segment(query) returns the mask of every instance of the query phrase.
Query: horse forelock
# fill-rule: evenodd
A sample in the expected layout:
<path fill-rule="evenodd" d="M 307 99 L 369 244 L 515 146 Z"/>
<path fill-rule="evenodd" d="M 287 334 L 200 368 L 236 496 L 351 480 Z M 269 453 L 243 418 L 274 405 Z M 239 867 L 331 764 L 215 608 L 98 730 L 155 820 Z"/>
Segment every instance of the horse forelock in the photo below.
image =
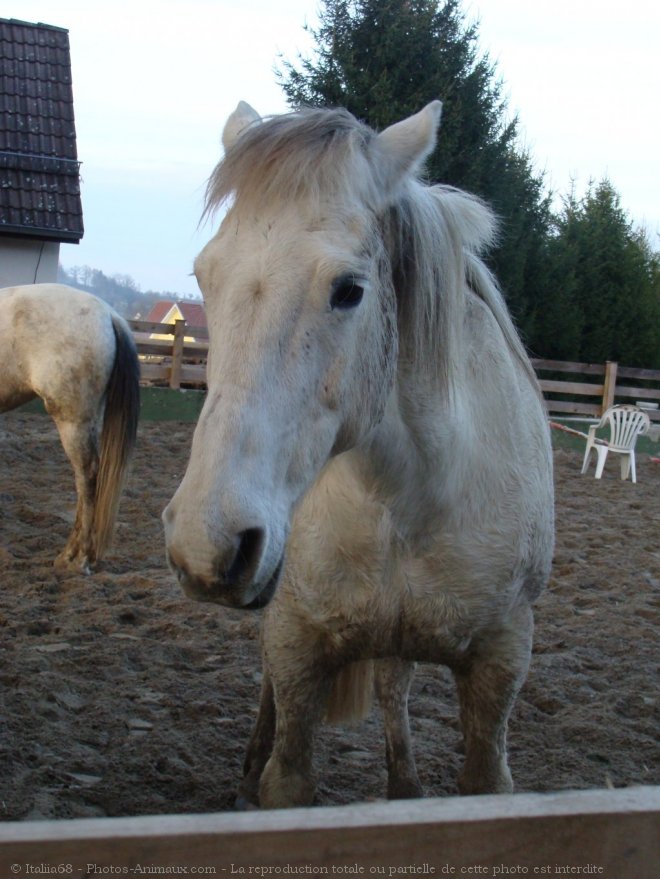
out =
<path fill-rule="evenodd" d="M 374 133 L 344 109 L 306 109 L 289 114 L 271 117 L 250 127 L 242 134 L 213 171 L 206 189 L 204 216 L 212 214 L 224 203 L 233 198 L 234 202 L 249 209 L 257 204 L 261 207 L 294 199 L 313 198 L 319 203 L 330 194 L 337 195 L 350 190 L 352 186 L 361 189 L 365 188 L 366 148 Z"/>

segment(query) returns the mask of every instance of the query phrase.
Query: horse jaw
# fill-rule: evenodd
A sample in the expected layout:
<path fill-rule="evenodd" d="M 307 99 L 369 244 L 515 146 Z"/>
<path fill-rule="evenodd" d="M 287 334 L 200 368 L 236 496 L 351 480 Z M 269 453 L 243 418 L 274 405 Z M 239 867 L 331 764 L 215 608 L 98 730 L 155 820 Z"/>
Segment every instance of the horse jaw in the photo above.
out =
<path fill-rule="evenodd" d="M 234 111 L 228 118 L 225 124 L 222 135 L 222 143 L 226 153 L 230 149 L 239 138 L 242 132 L 248 127 L 261 121 L 260 115 L 245 101 L 240 101 Z"/>

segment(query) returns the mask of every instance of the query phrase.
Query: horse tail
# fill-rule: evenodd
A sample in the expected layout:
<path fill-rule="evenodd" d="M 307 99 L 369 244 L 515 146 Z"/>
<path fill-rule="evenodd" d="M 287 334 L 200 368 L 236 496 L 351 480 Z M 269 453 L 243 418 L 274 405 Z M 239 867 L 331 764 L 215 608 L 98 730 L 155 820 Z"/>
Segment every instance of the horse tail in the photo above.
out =
<path fill-rule="evenodd" d="M 105 394 L 105 405 L 99 453 L 99 466 L 96 485 L 95 508 L 93 529 L 95 537 L 96 559 L 100 559 L 111 541 L 118 506 L 136 439 L 140 407 L 139 364 L 135 343 L 128 327 L 118 315 L 112 315 L 112 323 L 115 340 L 115 357 Z"/>
<path fill-rule="evenodd" d="M 360 721 L 366 717 L 371 707 L 374 691 L 374 665 L 373 660 L 361 660 L 349 664 L 341 668 L 336 674 L 326 706 L 325 720 L 329 723 L 347 723 Z"/>

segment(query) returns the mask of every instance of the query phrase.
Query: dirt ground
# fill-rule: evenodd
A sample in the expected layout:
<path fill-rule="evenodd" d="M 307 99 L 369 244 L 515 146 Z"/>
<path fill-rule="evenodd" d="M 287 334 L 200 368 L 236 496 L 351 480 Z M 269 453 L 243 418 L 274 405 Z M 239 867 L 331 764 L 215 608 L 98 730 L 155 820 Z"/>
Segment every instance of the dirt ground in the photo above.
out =
<path fill-rule="evenodd" d="M 89 577 L 56 573 L 51 562 L 69 534 L 75 498 L 71 473 L 50 418 L 11 412 L 0 419 L 0 818 L 7 820 L 219 811 L 231 808 L 259 693 L 258 616 L 192 603 L 180 591 L 165 566 L 160 514 L 184 473 L 193 427 L 179 422 L 142 423 L 132 476 L 121 504 L 116 541 L 99 572 Z M 618 480 L 618 462 L 608 462 L 603 480 L 580 476 L 580 452 L 556 451 L 557 539 L 553 579 L 536 608 L 537 629 L 532 667 L 509 726 L 510 763 L 518 792 L 658 784 L 657 627 L 660 587 L 660 465 L 638 455 L 638 485 Z M 409 709 L 420 776 L 428 796 L 453 794 L 462 752 L 453 681 L 445 668 L 419 666 Z M 376 707 L 367 721 L 353 728 L 326 728 L 319 738 L 316 763 L 319 775 L 318 804 L 339 804 L 383 797 L 386 786 L 381 722 Z"/>

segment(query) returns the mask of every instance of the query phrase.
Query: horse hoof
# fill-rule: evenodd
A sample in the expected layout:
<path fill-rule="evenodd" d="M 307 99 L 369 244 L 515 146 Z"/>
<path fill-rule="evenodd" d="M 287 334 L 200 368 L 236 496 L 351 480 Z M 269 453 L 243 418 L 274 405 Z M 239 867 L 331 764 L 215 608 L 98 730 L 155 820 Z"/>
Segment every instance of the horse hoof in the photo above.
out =
<path fill-rule="evenodd" d="M 387 796 L 388 800 L 416 799 L 420 799 L 424 797 L 424 793 L 421 784 L 418 782 L 407 781 L 399 784 L 389 786 Z"/>
<path fill-rule="evenodd" d="M 66 546 L 57 556 L 54 561 L 54 565 L 56 569 L 84 575 L 90 575 L 93 571 L 95 567 L 94 553 L 86 552 L 79 548 Z"/>
<path fill-rule="evenodd" d="M 55 560 L 54 565 L 57 570 L 64 571 L 86 575 L 89 575 L 93 572 L 90 563 L 87 558 L 81 559 L 77 557 L 71 558 L 61 553 Z"/>
<path fill-rule="evenodd" d="M 67 571 L 77 571 L 77 566 L 74 560 L 69 557 L 66 554 L 62 553 L 54 559 L 54 566 L 57 570 L 66 572 Z"/>
<path fill-rule="evenodd" d="M 259 810 L 259 806 L 251 802 L 244 796 L 238 795 L 234 802 L 234 811 L 252 811 Z"/>

